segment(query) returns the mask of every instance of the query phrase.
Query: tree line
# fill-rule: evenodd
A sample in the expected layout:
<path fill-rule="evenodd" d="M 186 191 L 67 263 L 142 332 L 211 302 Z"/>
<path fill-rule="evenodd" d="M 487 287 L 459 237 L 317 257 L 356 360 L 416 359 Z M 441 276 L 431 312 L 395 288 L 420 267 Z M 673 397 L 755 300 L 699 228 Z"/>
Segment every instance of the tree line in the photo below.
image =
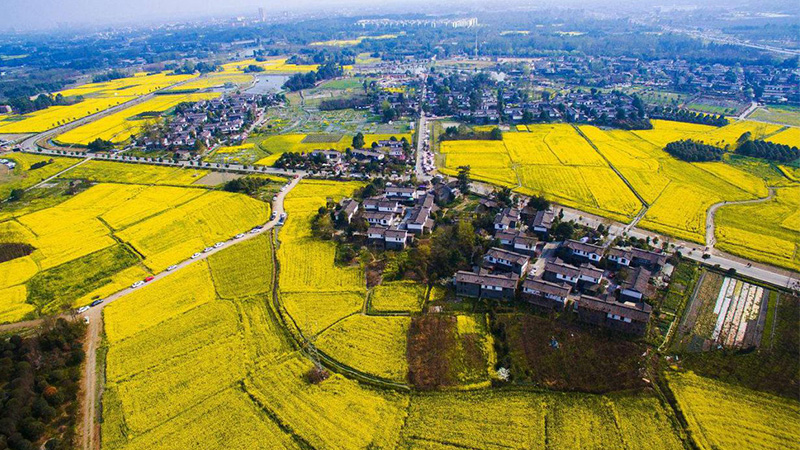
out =
<path fill-rule="evenodd" d="M 291 76 L 282 87 L 291 91 L 297 91 L 314 87 L 318 81 L 326 80 L 343 76 L 344 72 L 342 65 L 335 62 L 329 61 L 318 67 L 317 71 L 311 71 L 304 74 L 298 73 Z"/>
<path fill-rule="evenodd" d="M 665 151 L 676 158 L 689 162 L 720 161 L 725 152 L 723 149 L 689 139 L 668 143 L 665 148 Z"/>

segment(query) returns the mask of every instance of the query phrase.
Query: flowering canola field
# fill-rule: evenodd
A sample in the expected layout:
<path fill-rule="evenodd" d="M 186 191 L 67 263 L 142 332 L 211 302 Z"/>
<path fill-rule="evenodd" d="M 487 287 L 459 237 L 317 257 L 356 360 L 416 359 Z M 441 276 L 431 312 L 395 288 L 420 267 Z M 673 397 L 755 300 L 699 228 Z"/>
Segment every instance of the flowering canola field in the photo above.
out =
<path fill-rule="evenodd" d="M 66 97 L 84 96 L 83 100 L 71 105 L 61 106 L 54 106 L 24 115 L 9 115 L 0 120 L 0 133 L 33 133 L 45 131 L 102 111 L 149 93 L 168 87 L 177 83 L 191 79 L 195 75 L 171 75 L 165 72 L 148 75 L 143 73 L 133 76 L 101 83 L 91 83 L 60 91 L 52 95 L 60 94 Z"/>
<path fill-rule="evenodd" d="M 684 413 L 695 444 L 702 449 L 741 449 L 794 448 L 800 440 L 800 402 L 777 397 L 697 376 L 690 372 L 683 374 L 670 374 L 669 384 L 679 406 Z"/>
<path fill-rule="evenodd" d="M 196 102 L 218 97 L 221 93 L 201 93 L 195 94 L 159 95 L 148 100 L 70 130 L 58 136 L 55 140 L 64 145 L 79 145 L 86 146 L 97 138 L 117 143 L 125 142 L 138 133 L 145 124 L 156 120 L 152 118 L 139 118 L 139 114 L 156 112 L 161 113 L 170 109 L 181 103 L 188 102 Z"/>

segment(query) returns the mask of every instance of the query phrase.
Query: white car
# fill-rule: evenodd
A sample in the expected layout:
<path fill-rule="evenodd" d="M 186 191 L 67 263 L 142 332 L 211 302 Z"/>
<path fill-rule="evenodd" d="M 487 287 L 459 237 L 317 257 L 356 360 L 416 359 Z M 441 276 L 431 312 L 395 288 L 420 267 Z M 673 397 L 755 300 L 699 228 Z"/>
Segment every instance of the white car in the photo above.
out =
<path fill-rule="evenodd" d="M 78 314 L 81 314 L 89 310 L 91 308 L 88 306 L 82 306 L 84 307 L 80 307 L 77 311 Z"/>
<path fill-rule="evenodd" d="M 88 316 L 85 316 L 84 318 L 84 322 L 85 324 L 89 324 L 90 322 L 90 320 Z"/>
<path fill-rule="evenodd" d="M 246 235 L 242 233 L 240 233 L 235 236 L 236 239 L 240 239 Z"/>
<path fill-rule="evenodd" d="M 137 288 L 143 285 L 144 285 L 144 281 L 138 280 L 140 281 L 137 281 L 131 285 L 131 288 Z"/>
<path fill-rule="evenodd" d="M 193 259 L 195 259 L 201 256 L 201 252 L 200 254 L 199 252 L 194 254 L 190 257 Z"/>
<path fill-rule="evenodd" d="M 211 247 L 207 247 L 202 251 L 206 253 L 207 253 L 213 250 L 215 248 Z"/>
<path fill-rule="evenodd" d="M 214 248 L 219 248 L 223 246 L 225 244 L 222 242 L 218 242 L 214 244 Z"/>
<path fill-rule="evenodd" d="M 259 229 L 254 228 L 250 230 L 250 234 L 255 234 L 259 232 Z"/>
<path fill-rule="evenodd" d="M 170 266 L 165 270 L 170 271 L 171 271 L 175 270 L 178 266 L 176 265 L 172 265 Z"/>

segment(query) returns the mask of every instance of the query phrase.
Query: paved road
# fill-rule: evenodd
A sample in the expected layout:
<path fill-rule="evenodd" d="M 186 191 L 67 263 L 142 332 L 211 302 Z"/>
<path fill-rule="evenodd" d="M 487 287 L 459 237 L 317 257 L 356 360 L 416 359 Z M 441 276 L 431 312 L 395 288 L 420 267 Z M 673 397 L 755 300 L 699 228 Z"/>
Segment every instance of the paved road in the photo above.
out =
<path fill-rule="evenodd" d="M 271 167 L 261 166 L 256 167 L 251 165 L 215 163 L 207 163 L 196 161 L 179 161 L 165 160 L 159 161 L 155 158 L 137 157 L 129 156 L 122 154 L 88 154 L 84 152 L 74 151 L 53 150 L 41 148 L 31 149 L 23 147 L 23 151 L 29 153 L 75 158 L 105 160 L 120 162 L 175 167 L 202 169 L 216 171 L 233 172 L 249 174 L 267 174 L 287 176 L 293 176 L 295 175 L 306 176 L 307 172 L 299 171 L 285 170 Z"/>
<path fill-rule="evenodd" d="M 737 117 L 738 120 L 744 120 L 758 108 L 758 103 L 754 101 L 752 101 L 750 106 Z"/>
<path fill-rule="evenodd" d="M 423 159 L 423 154 L 425 150 L 425 143 L 429 141 L 429 136 L 426 129 L 426 120 L 424 112 L 420 111 L 420 116 L 417 131 L 418 138 L 416 152 L 415 172 L 416 178 L 420 181 L 429 181 L 432 177 L 424 170 Z"/>
<path fill-rule="evenodd" d="M 266 232 L 278 225 L 280 215 L 285 212 L 284 207 L 285 196 L 301 181 L 302 175 L 292 179 L 284 191 L 278 193 L 272 205 L 272 209 L 276 214 L 276 218 L 268 222 L 259 230 L 252 233 L 247 232 L 241 239 L 232 239 L 223 243 L 221 247 L 213 249 L 195 259 L 188 259 L 177 264 L 173 270 L 163 272 L 153 275 L 153 280 L 146 285 L 138 288 L 128 287 L 105 298 L 102 303 L 89 309 L 84 315 L 89 321 L 87 336 L 84 346 L 87 357 L 81 384 L 84 397 L 81 407 L 82 411 L 82 421 L 80 425 L 82 448 L 86 450 L 99 448 L 99 426 L 96 419 L 99 398 L 96 359 L 96 353 L 99 346 L 102 330 L 102 310 L 108 305 L 138 290 L 143 289 L 150 284 L 179 272 L 189 266 L 227 248 Z M 41 325 L 44 319 L 38 319 L 29 321 L 0 325 L 0 332 L 10 332 Z M 66 317 L 71 316 L 73 312 L 63 315 Z"/>

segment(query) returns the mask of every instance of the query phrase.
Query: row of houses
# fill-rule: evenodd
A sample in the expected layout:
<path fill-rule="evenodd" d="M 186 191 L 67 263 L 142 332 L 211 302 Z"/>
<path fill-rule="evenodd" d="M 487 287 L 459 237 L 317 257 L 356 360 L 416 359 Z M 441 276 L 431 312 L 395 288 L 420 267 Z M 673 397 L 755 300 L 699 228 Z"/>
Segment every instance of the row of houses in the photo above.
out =
<path fill-rule="evenodd" d="M 374 245 L 380 245 L 388 249 L 397 250 L 404 249 L 414 237 L 430 232 L 434 226 L 432 215 L 438 208 L 435 201 L 435 196 L 432 189 L 397 186 L 388 186 L 381 195 L 365 199 L 360 203 L 352 199 L 343 199 L 339 213 L 340 219 L 350 223 L 357 218 L 362 218 L 368 223 L 369 227 L 366 233 L 368 242 Z"/>
<path fill-rule="evenodd" d="M 623 281 L 612 282 L 606 278 L 606 272 L 596 266 L 604 257 L 603 247 L 571 240 L 562 243 L 562 247 L 571 253 L 573 264 L 557 258 L 545 262 L 542 273 L 538 275 L 530 272 L 531 258 L 539 255 L 534 246 L 534 252 L 519 252 L 506 248 L 492 248 L 485 254 L 481 269 L 470 271 L 460 271 L 455 274 L 454 281 L 457 295 L 461 296 L 511 301 L 519 299 L 543 310 L 570 311 L 576 313 L 579 320 L 623 332 L 640 335 L 645 332 L 653 308 L 644 301 L 653 294 L 654 288 L 650 282 L 654 274 L 650 269 L 659 270 L 666 262 L 666 254 L 634 248 L 629 249 L 615 248 L 608 251 L 608 260 L 614 262 L 616 269 L 626 269 Z M 500 236 L 508 235 L 501 243 L 508 245 L 514 243 L 514 233 L 502 230 Z"/>

